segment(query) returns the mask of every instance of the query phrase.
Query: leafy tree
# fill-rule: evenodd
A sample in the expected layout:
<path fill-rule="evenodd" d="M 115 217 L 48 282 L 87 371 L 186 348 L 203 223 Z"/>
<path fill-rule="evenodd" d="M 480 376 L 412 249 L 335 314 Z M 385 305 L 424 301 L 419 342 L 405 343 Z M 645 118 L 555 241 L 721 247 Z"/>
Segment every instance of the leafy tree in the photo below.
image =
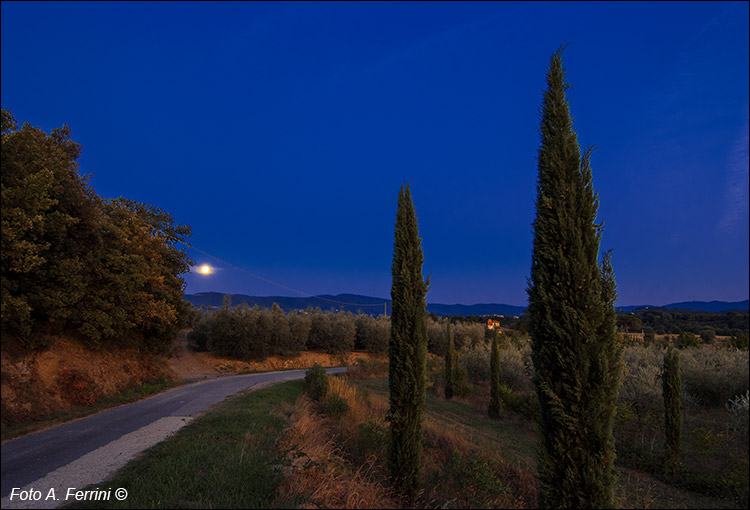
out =
<path fill-rule="evenodd" d="M 581 154 L 569 109 L 561 48 L 551 59 L 540 115 L 541 144 L 538 154 L 538 176 L 534 241 L 527 313 L 532 341 L 532 359 L 535 369 L 534 381 L 540 408 L 538 423 L 541 444 L 538 450 L 539 504 L 543 507 L 612 507 L 615 481 L 613 427 L 616 400 L 622 375 L 621 348 L 616 336 L 615 283 L 609 255 L 605 256 L 601 266 L 597 264 L 601 232 L 596 222 L 598 199 L 593 188 L 590 164 L 591 149 Z"/>
<path fill-rule="evenodd" d="M 386 353 L 388 350 L 388 345 L 390 334 L 390 320 L 384 316 L 376 318 L 364 314 L 357 317 L 355 322 L 356 328 L 356 335 L 355 348 L 363 349 L 375 353 Z"/>
<path fill-rule="evenodd" d="M 447 349 L 445 357 L 445 398 L 449 400 L 453 397 L 455 385 L 455 379 L 456 375 L 455 372 L 456 356 L 453 339 L 451 334 L 450 321 L 447 321 L 446 333 Z"/>
<path fill-rule="evenodd" d="M 730 344 L 735 348 L 743 350 L 748 350 L 749 340 L 748 332 L 741 332 L 732 336 L 730 339 Z"/>
<path fill-rule="evenodd" d="M 704 343 L 709 345 L 715 343 L 716 333 L 713 328 L 706 328 L 700 332 L 700 337 L 703 342 Z"/>
<path fill-rule="evenodd" d="M 126 199 L 104 200 L 93 192 L 86 178 L 80 175 L 77 161 L 82 147 L 71 140 L 67 125 L 47 133 L 26 123 L 19 129 L 12 114 L 2 110 L 2 258 L 0 263 L 2 283 L 2 328 L 27 348 L 43 347 L 50 336 L 76 330 L 79 337 L 93 347 L 115 342 L 125 345 L 139 345 L 154 351 L 166 352 L 177 331 L 189 319 L 190 309 L 184 301 L 184 282 L 180 275 L 188 271 L 190 262 L 184 249 L 175 246 L 191 234 L 189 227 L 175 224 L 171 216 L 160 209 Z"/>
<path fill-rule="evenodd" d="M 326 350 L 329 343 L 332 332 L 332 324 L 328 315 L 323 313 L 320 309 L 316 309 L 311 318 L 310 332 L 309 332 L 307 348 L 313 350 L 315 349 Z"/>
<path fill-rule="evenodd" d="M 425 393 L 427 338 L 425 318 L 426 296 L 430 281 L 424 281 L 422 275 L 423 256 L 416 215 L 408 185 L 400 188 L 395 226 L 391 297 L 392 301 L 391 336 L 389 345 L 390 433 L 391 438 L 388 453 L 388 464 L 395 488 L 412 502 L 417 492 L 417 479 L 420 467 L 422 448 L 422 422 Z"/>
<path fill-rule="evenodd" d="M 679 463 L 679 455 L 681 436 L 682 408 L 681 395 L 681 378 L 679 364 L 679 352 L 671 348 L 665 352 L 662 378 L 664 406 L 665 410 L 665 431 L 667 455 L 669 461 L 670 469 L 674 470 Z"/>
<path fill-rule="evenodd" d="M 95 262 L 87 279 L 87 296 L 77 307 L 77 315 L 71 322 L 87 337 L 96 341 L 112 341 L 127 343 L 136 335 L 147 348 L 166 353 L 181 324 L 181 315 L 187 311 L 182 303 L 185 284 L 180 275 L 189 271 L 190 261 L 184 248 L 178 248 L 175 243 L 182 242 L 191 234 L 188 226 L 175 224 L 170 214 L 151 206 L 122 198 L 102 201 L 104 216 L 102 220 L 101 243 L 93 252 Z"/>
<path fill-rule="evenodd" d="M 686 331 L 682 331 L 678 336 L 676 342 L 676 346 L 681 349 L 692 347 L 697 347 L 700 343 L 698 338 L 693 334 Z"/>
<path fill-rule="evenodd" d="M 427 320 L 428 348 L 428 352 L 441 356 L 445 356 L 447 347 L 447 344 L 445 332 L 445 328 L 442 323 L 428 315 Z"/>
<path fill-rule="evenodd" d="M 475 349 L 480 346 L 484 346 L 484 326 L 480 324 L 461 322 L 456 322 L 454 329 L 454 342 L 457 350 Z"/>
<path fill-rule="evenodd" d="M 336 353 L 349 352 L 353 350 L 356 336 L 356 328 L 354 316 L 351 312 L 344 312 L 343 310 L 335 314 L 330 314 L 331 326 L 331 334 L 329 342 L 326 346 L 327 353 Z"/>
<path fill-rule="evenodd" d="M 500 395 L 500 364 L 499 347 L 497 337 L 492 339 L 490 378 L 490 385 L 491 393 L 488 413 L 491 418 L 499 418 L 501 400 Z"/>
<path fill-rule="evenodd" d="M 646 327 L 645 329 L 644 327 L 644 344 L 648 346 L 654 343 L 656 339 L 654 329 L 650 327 Z"/>
<path fill-rule="evenodd" d="M 287 314 L 287 320 L 290 328 L 291 346 L 291 354 L 297 354 L 304 350 L 309 336 L 311 320 L 308 314 L 300 314 L 294 311 Z"/>
<path fill-rule="evenodd" d="M 86 270 L 93 264 L 92 253 L 100 242 L 97 233 L 101 212 L 93 191 L 79 174 L 76 159 L 80 156 L 81 146 L 71 140 L 68 126 L 55 129 L 48 135 L 38 128 L 25 124 L 20 129 L 12 115 L 3 109 L 2 114 L 1 186 L 2 190 L 2 256 L 0 265 L 2 274 L 2 329 L 19 339 L 24 346 L 32 348 L 46 345 L 48 336 L 62 331 L 84 297 L 87 285 Z"/>
<path fill-rule="evenodd" d="M 295 347 L 287 317 L 277 303 L 273 303 L 271 313 L 272 322 L 270 340 L 271 338 L 270 353 L 285 356 L 295 353 Z"/>
<path fill-rule="evenodd" d="M 622 314 L 617 316 L 617 326 L 624 328 L 626 333 L 632 330 L 637 330 L 641 329 L 642 325 L 641 319 L 632 313 L 627 314 Z"/>

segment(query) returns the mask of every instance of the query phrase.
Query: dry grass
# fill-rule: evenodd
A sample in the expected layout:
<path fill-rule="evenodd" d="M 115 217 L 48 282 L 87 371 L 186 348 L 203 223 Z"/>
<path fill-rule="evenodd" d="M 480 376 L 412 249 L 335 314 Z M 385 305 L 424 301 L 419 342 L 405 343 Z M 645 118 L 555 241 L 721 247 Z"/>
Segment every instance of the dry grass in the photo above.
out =
<path fill-rule="evenodd" d="M 318 413 L 318 406 L 304 394 L 299 398 L 288 428 L 281 443 L 281 447 L 288 452 L 287 459 L 290 463 L 285 480 L 280 488 L 279 496 L 298 502 L 302 508 L 402 508 L 401 501 L 386 487 L 382 462 L 373 456 L 361 462 L 352 461 L 359 436 L 359 424 L 374 419 L 382 424 L 387 406 L 378 399 L 363 399 L 357 393 L 356 389 L 343 378 L 329 377 L 329 394 L 337 394 L 347 402 L 349 410 L 342 419 L 334 419 Z"/>
<path fill-rule="evenodd" d="M 303 395 L 298 399 L 287 430 L 280 445 L 287 452 L 286 478 L 279 490 L 279 498 L 294 502 L 304 508 L 401 508 L 405 503 L 390 489 L 385 458 L 387 440 L 387 427 L 385 418 L 389 405 L 385 397 L 356 387 L 344 377 L 329 377 L 329 395 L 336 394 L 347 402 L 349 409 L 342 417 L 334 418 L 322 414 L 325 402 L 318 404 Z M 417 503 L 418 507 L 460 507 L 529 508 L 536 506 L 536 490 L 533 473 L 527 468 L 505 462 L 500 455 L 471 442 L 465 425 L 426 415 L 423 426 L 424 436 L 422 492 Z M 363 428 L 377 432 L 365 438 Z"/>

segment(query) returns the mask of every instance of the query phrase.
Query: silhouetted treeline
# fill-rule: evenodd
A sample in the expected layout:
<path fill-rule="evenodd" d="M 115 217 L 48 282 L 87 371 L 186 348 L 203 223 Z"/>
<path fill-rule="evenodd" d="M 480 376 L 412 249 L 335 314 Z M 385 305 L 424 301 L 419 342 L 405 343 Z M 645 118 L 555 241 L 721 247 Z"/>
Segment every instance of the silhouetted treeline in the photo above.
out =
<path fill-rule="evenodd" d="M 673 309 L 640 309 L 633 312 L 636 318 L 640 318 L 643 328 L 650 327 L 657 334 L 678 334 L 682 332 L 688 332 L 698 335 L 707 328 L 712 328 L 717 335 L 728 336 L 736 335 L 742 332 L 747 332 L 750 328 L 750 312 L 746 310 L 737 310 L 721 312 L 709 312 Z"/>
<path fill-rule="evenodd" d="M 191 307 L 183 300 L 184 282 L 180 275 L 187 272 L 191 263 L 185 251 L 175 244 L 190 235 L 189 227 L 177 224 L 169 214 L 151 206 L 122 198 L 104 199 L 96 194 L 79 171 L 78 159 L 82 146 L 70 140 L 70 131 L 67 125 L 47 133 L 26 123 L 20 127 L 9 112 L 2 110 L 2 253 L 0 265 L 2 284 L 2 334 L 27 350 L 47 346 L 52 336 L 63 334 L 76 336 L 92 348 L 107 345 L 137 346 L 165 353 Z"/>

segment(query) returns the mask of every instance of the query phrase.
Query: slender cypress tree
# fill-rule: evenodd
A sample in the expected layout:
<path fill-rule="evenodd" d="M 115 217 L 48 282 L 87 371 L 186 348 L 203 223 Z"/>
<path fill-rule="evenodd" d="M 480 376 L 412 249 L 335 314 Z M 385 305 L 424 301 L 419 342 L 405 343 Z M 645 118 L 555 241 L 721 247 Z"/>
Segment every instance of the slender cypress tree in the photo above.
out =
<path fill-rule="evenodd" d="M 491 361 L 490 365 L 491 369 L 490 390 L 491 388 L 490 402 L 488 410 L 488 415 L 492 418 L 499 418 L 500 406 L 500 369 L 499 348 L 497 336 L 494 336 L 492 342 L 491 357 Z"/>
<path fill-rule="evenodd" d="M 532 338 L 532 358 L 535 369 L 534 381 L 540 406 L 538 418 L 539 446 L 538 450 L 539 504 L 543 507 L 607 508 L 613 506 L 615 448 L 612 433 L 617 396 L 622 376 L 621 347 L 617 339 L 614 306 L 616 287 L 609 253 L 605 256 L 601 266 L 597 265 L 601 226 L 596 223 L 598 198 L 593 188 L 590 164 L 590 150 L 581 154 L 568 105 L 561 48 L 552 56 L 540 114 L 541 143 L 538 153 L 538 176 L 532 264 L 528 290 L 529 300 L 529 325 Z"/>
<path fill-rule="evenodd" d="M 679 364 L 679 353 L 670 347 L 664 355 L 662 380 L 663 388 L 663 395 L 665 414 L 665 424 L 666 450 L 670 470 L 673 470 L 679 463 L 679 455 L 681 436 L 682 407 L 681 396 L 681 378 Z"/>
<path fill-rule="evenodd" d="M 395 228 L 394 252 L 392 266 L 392 301 L 391 334 L 389 345 L 390 429 L 391 437 L 388 454 L 388 463 L 394 487 L 412 502 L 417 492 L 417 483 L 422 451 L 422 421 L 424 401 L 427 345 L 426 314 L 426 296 L 429 286 L 429 280 L 424 282 L 422 274 L 423 255 L 416 216 L 408 185 L 400 188 Z"/>
<path fill-rule="evenodd" d="M 451 399 L 454 393 L 455 379 L 455 349 L 453 340 L 450 329 L 450 321 L 448 321 L 446 330 L 447 346 L 445 361 L 445 397 L 448 401 Z"/>

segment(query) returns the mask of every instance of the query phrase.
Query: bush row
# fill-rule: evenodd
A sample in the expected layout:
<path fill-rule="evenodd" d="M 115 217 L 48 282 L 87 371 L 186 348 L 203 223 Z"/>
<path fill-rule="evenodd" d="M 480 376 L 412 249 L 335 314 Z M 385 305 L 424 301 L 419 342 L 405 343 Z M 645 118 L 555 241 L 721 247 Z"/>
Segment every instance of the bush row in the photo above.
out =
<path fill-rule="evenodd" d="M 274 304 L 272 309 L 251 308 L 245 304 L 232 308 L 228 303 L 218 310 L 200 313 L 194 322 L 189 338 L 198 350 L 210 350 L 223 356 L 241 359 L 262 359 L 270 355 L 295 355 L 306 349 L 337 353 L 355 350 L 362 350 L 374 353 L 387 353 L 391 329 L 390 319 L 383 316 L 355 315 L 349 312 L 323 312 L 319 308 L 285 313 L 278 305 Z M 458 322 L 452 326 L 456 350 L 469 352 L 486 348 L 487 342 L 484 325 Z M 446 320 L 437 320 L 427 316 L 428 352 L 442 356 L 446 348 Z"/>

